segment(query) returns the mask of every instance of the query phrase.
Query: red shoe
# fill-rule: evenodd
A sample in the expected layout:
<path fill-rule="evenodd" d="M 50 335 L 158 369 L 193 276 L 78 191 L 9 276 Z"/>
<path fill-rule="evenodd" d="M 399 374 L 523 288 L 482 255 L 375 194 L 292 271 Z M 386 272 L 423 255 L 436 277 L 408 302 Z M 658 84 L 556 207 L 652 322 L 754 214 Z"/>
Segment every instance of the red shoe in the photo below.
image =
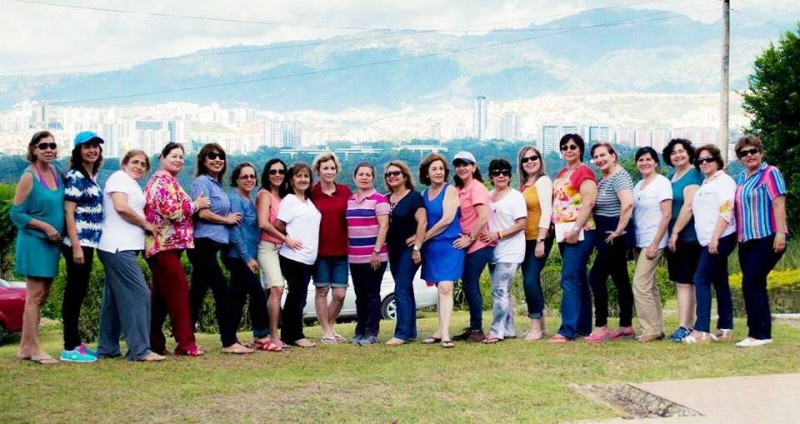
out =
<path fill-rule="evenodd" d="M 613 338 L 612 334 L 606 326 L 598 328 L 588 336 L 583 339 L 587 342 L 594 343 L 600 343 L 609 340 Z"/>
<path fill-rule="evenodd" d="M 175 350 L 175 355 L 177 356 L 181 356 L 198 357 L 204 355 L 206 352 L 202 349 L 198 347 L 189 350 L 185 350 L 177 348 Z"/>

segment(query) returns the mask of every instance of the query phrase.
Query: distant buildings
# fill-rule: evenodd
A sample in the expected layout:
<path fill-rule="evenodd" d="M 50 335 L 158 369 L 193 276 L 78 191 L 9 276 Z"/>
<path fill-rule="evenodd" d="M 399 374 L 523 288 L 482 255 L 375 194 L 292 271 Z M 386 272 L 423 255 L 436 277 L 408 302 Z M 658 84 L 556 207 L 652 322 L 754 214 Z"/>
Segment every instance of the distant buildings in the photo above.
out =
<path fill-rule="evenodd" d="M 279 120 L 269 119 L 264 121 L 263 140 L 263 146 L 282 148 L 295 148 L 302 146 L 302 132 L 299 123 L 293 120 Z"/>
<path fill-rule="evenodd" d="M 478 96 L 474 103 L 473 114 L 473 135 L 478 140 L 487 140 L 488 116 L 488 106 L 485 96 Z"/>
<path fill-rule="evenodd" d="M 508 112 L 503 114 L 501 121 L 500 138 L 504 140 L 515 141 L 521 139 L 520 116 L 514 113 Z"/>

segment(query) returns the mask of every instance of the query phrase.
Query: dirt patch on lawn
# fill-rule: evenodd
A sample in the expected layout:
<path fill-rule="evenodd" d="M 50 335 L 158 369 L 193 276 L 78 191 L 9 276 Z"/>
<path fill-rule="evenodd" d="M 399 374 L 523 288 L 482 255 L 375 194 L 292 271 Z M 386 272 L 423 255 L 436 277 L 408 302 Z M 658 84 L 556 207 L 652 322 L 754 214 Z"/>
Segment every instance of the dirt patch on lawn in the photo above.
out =
<path fill-rule="evenodd" d="M 628 384 L 622 383 L 614 383 L 612 384 L 570 385 L 570 389 L 588 398 L 594 402 L 615 410 L 625 418 L 660 418 L 697 416 L 702 415 L 694 410 Z"/>

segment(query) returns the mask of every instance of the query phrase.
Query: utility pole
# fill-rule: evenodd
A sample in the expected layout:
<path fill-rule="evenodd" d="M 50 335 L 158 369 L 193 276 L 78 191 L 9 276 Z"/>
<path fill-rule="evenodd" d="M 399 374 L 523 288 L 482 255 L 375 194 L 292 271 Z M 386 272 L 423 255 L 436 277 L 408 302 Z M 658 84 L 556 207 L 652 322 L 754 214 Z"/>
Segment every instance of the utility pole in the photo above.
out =
<path fill-rule="evenodd" d="M 720 118 L 718 146 L 721 152 L 723 158 L 727 163 L 729 131 L 729 70 L 730 48 L 730 0 L 723 0 L 722 21 L 722 44 L 721 67 L 720 109 L 719 112 Z"/>

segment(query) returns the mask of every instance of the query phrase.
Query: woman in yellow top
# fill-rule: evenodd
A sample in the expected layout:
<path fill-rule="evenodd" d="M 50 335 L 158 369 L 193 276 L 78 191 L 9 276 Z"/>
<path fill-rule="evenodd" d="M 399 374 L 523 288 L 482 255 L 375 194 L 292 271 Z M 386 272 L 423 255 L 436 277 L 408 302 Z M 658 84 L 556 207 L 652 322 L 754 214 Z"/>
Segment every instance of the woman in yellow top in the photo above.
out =
<path fill-rule="evenodd" d="M 553 244 L 553 238 L 550 232 L 552 211 L 552 181 L 546 174 L 544 159 L 537 148 L 530 146 L 524 146 L 518 154 L 517 163 L 521 191 L 525 199 L 528 212 L 525 231 L 526 247 L 524 260 L 522 264 L 523 284 L 530 321 L 530 328 L 525 337 L 525 341 L 533 341 L 541 339 L 544 335 L 546 328 L 544 320 L 544 296 L 541 286 L 540 277 Z"/>

